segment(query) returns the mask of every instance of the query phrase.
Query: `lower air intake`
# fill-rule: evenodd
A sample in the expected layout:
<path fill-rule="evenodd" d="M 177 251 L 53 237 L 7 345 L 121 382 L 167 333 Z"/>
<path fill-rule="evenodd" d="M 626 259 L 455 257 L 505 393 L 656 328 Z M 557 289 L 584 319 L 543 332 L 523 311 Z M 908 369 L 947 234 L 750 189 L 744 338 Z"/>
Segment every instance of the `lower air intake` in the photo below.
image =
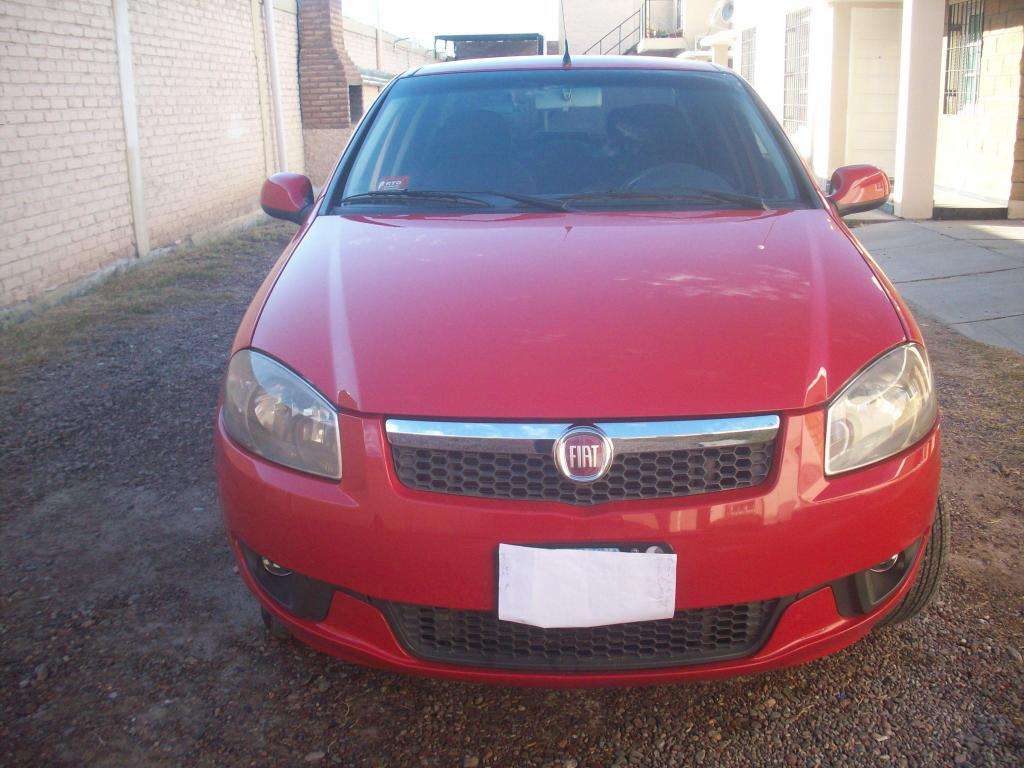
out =
<path fill-rule="evenodd" d="M 570 672 L 629 670 L 687 665 L 739 658 L 752 654 L 764 643 L 786 601 L 777 599 L 759 602 L 681 611 L 670 619 L 579 629 L 545 629 L 499 620 L 493 612 L 459 610 L 385 602 L 382 607 L 398 637 L 410 653 L 425 660 L 459 665 L 519 670 Z"/>

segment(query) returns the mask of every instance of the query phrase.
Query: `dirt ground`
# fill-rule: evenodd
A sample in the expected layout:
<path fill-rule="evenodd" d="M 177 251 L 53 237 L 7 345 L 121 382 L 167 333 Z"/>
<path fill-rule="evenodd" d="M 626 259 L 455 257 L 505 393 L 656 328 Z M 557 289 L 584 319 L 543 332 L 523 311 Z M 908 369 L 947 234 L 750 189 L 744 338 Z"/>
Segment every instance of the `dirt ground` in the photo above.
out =
<path fill-rule="evenodd" d="M 251 295 L 291 233 L 288 227 L 267 224 L 234 238 L 166 256 L 113 279 L 88 294 L 0 332 L 0 763 L 5 765 L 302 766 L 762 766 L 1018 766 L 1024 763 L 1024 357 L 976 344 L 934 323 L 924 322 L 944 410 L 944 493 L 954 521 L 952 562 L 937 603 L 921 618 L 873 635 L 834 657 L 793 669 L 724 682 L 631 689 L 560 691 L 484 687 L 400 676 L 347 665 L 292 643 L 269 640 L 229 555 L 218 511 L 210 447 L 215 400 L 230 341 Z"/>

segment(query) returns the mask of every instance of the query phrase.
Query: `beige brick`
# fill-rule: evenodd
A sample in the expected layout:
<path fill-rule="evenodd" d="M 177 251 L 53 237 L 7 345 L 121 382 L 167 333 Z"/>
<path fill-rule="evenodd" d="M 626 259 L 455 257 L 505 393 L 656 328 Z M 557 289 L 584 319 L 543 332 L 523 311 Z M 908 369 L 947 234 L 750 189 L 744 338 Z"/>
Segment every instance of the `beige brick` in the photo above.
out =
<path fill-rule="evenodd" d="M 939 120 L 936 185 L 994 199 L 1006 199 L 1016 187 L 1018 171 L 1015 161 L 1024 160 L 1019 148 L 1015 149 L 1018 137 L 1024 137 L 1024 123 L 1021 118 L 1024 35 L 1019 27 L 1006 28 L 1005 20 L 1000 15 L 1024 10 L 1024 0 L 988 0 L 985 7 L 986 17 L 983 40 L 979 99 L 976 104 L 958 115 L 942 115 Z"/>
<path fill-rule="evenodd" d="M 0 310 L 34 297 L 55 295 L 93 272 L 134 254 L 126 165 L 124 130 L 111 1 L 103 0 L 0 0 L 0 169 Z M 259 186 L 276 163 L 261 0 L 128 0 L 145 203 L 150 241 L 156 248 L 256 211 Z M 302 100 L 299 83 L 299 26 L 296 14 L 277 4 L 274 16 L 288 167 L 322 181 L 352 132 L 348 114 L 348 84 L 360 82 L 359 68 L 377 69 L 375 30 L 340 17 L 341 0 L 303 0 L 303 13 L 313 12 L 304 32 Z M 383 34 L 382 68 L 392 74 L 433 59 L 431 52 Z M 314 168 L 306 165 L 306 140 L 320 153 Z M 362 96 L 367 107 L 378 89 L 367 88 Z"/>
<path fill-rule="evenodd" d="M 247 0 L 184 0 L 171 4 L 157 0 L 129 0 L 131 19 L 143 182 L 151 244 L 156 247 L 174 242 L 190 234 L 255 211 L 259 186 L 266 173 L 263 123 L 260 113 L 260 84 L 255 64 L 252 4 Z"/>
<path fill-rule="evenodd" d="M 109 0 L 50 0 L 44 8 L 18 3 L 5 3 L 0 18 L 0 39 L 15 43 L 4 48 L 2 67 L 12 100 L 4 106 L 4 124 L 0 126 L 0 164 L 4 169 L 4 204 L 0 218 L 0 262 L 5 276 L 0 283 L 0 308 L 52 290 L 62 288 L 102 266 L 124 257 L 132 250 L 127 227 L 108 227 L 76 245 L 77 233 L 93 224 L 90 215 L 70 201 L 85 197 L 114 220 L 128 221 L 128 193 L 123 174 L 113 173 L 100 193 L 94 180 L 81 169 L 68 169 L 64 148 L 70 121 L 81 122 L 89 129 L 75 139 L 85 157 L 98 168 L 124 168 L 124 141 L 119 99 L 109 99 L 85 121 L 72 115 L 72 106 L 87 95 L 91 85 L 68 78 L 78 61 L 67 55 L 67 41 L 71 35 L 95 54 L 96 76 L 116 85 L 117 71 L 113 45 L 113 25 Z M 60 261 L 69 266 L 57 270 Z"/>

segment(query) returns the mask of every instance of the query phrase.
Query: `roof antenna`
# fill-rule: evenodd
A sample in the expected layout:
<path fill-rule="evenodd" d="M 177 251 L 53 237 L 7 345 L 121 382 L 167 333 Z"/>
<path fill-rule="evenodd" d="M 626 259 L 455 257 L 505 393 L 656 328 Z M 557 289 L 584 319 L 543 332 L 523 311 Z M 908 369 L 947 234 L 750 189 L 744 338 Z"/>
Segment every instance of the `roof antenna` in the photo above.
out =
<path fill-rule="evenodd" d="M 570 67 L 572 63 L 570 56 L 565 19 L 565 4 L 564 0 L 561 0 L 560 6 L 562 21 L 563 40 L 564 50 L 562 61 L 563 67 Z"/>

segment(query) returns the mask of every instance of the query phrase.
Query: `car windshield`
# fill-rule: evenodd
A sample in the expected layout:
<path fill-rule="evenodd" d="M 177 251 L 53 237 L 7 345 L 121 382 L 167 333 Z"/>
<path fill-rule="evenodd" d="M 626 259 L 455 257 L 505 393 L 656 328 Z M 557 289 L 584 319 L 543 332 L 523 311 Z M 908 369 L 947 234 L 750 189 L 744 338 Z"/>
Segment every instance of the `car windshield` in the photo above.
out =
<path fill-rule="evenodd" d="M 562 69 L 558 70 L 504 71 L 412 76 L 396 82 L 372 120 L 335 202 L 343 206 L 381 205 L 461 207 L 473 211 L 498 207 L 555 209 L 678 208 L 732 209 L 808 207 L 807 185 L 798 180 L 793 157 L 742 83 L 730 74 L 707 71 Z"/>

